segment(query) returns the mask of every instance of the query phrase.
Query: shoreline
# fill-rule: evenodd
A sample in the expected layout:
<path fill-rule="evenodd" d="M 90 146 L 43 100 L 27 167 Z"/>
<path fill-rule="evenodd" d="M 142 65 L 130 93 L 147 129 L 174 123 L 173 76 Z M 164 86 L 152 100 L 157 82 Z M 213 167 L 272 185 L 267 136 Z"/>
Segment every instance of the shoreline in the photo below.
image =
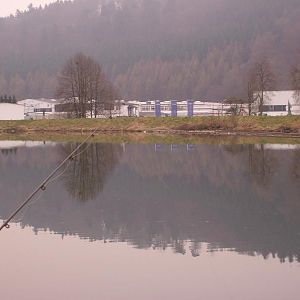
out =
<path fill-rule="evenodd" d="M 128 134 L 161 135 L 172 135 L 214 137 L 254 137 L 289 138 L 300 139 L 300 116 L 292 116 L 288 117 L 206 117 L 184 118 L 128 118 L 102 119 L 72 119 L 40 120 L 32 121 L 28 120 L 14 121 L 0 121 L 0 136 L 9 135 L 24 135 L 28 136 L 37 135 L 79 135 L 90 134 L 96 130 L 96 134 L 119 134 L 124 135 Z"/>
<path fill-rule="evenodd" d="M 197 130 L 193 131 L 189 130 L 148 130 L 144 130 L 110 129 L 96 129 L 96 134 L 117 134 L 124 135 L 128 134 L 161 135 L 171 135 L 194 136 L 200 136 L 221 137 L 263 137 L 270 138 L 274 137 L 279 138 L 300 138 L 300 133 L 289 133 L 269 131 L 236 131 L 214 130 Z M 25 131 L 21 131 L 13 129 L 2 131 L 0 128 L 0 136 L 9 135 L 21 135 L 31 136 L 44 134 L 57 135 L 87 135 L 93 133 L 95 129 L 70 129 L 69 130 L 63 129 L 62 130 L 56 129 L 53 130 L 49 129 L 37 129 Z"/>
<path fill-rule="evenodd" d="M 300 145 L 300 138 L 286 135 L 284 137 L 280 136 L 252 136 L 254 135 L 243 136 L 235 134 L 231 135 L 225 134 L 221 135 L 207 133 L 205 134 L 188 134 L 190 133 L 176 134 L 156 133 L 130 132 L 132 133 L 124 132 L 97 132 L 90 141 L 91 143 L 134 144 L 205 144 L 210 145 L 214 144 L 223 145 L 233 145 L 231 144 L 239 145 L 262 144 L 279 144 Z M 51 134 L 43 132 L 44 133 L 16 134 L 0 134 L 0 141 L 40 141 L 44 142 L 75 143 L 81 142 L 86 139 L 89 133 L 70 133 L 66 134 L 56 133 L 51 133 Z"/>

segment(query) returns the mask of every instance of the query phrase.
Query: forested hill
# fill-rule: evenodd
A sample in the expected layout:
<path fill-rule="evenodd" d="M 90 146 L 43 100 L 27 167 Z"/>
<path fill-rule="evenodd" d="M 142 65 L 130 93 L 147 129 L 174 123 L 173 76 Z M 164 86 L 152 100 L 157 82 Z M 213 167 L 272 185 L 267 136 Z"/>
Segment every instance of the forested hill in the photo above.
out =
<path fill-rule="evenodd" d="M 56 76 L 67 58 L 79 51 L 92 56 L 100 62 L 108 76 L 112 79 L 121 96 L 128 99 L 172 99 L 204 99 L 208 100 L 240 95 L 244 90 L 245 84 L 244 80 L 249 68 L 254 62 L 262 57 L 268 58 L 277 77 L 277 89 L 289 89 L 289 69 L 300 61 L 300 0 L 294 0 L 115 0 L 76 0 L 63 2 L 59 1 L 42 8 L 31 7 L 25 12 L 17 12 L 15 16 L 0 19 L 0 94 L 15 94 L 18 98 L 29 97 L 54 97 L 56 86 Z"/>

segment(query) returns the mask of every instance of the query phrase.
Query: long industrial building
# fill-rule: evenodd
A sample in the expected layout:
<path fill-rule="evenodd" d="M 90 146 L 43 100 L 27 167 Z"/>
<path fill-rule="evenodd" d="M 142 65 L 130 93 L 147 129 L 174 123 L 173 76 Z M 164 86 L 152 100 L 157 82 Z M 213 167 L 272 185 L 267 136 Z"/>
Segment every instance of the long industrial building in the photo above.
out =
<path fill-rule="evenodd" d="M 249 108 L 247 103 L 230 103 L 226 100 L 219 102 L 196 101 L 192 100 L 180 101 L 173 100 L 165 101 L 156 100 L 146 101 L 133 101 L 117 100 L 114 105 L 110 105 L 101 111 L 97 116 L 98 118 L 117 117 L 182 117 L 205 116 L 216 116 L 237 115 L 244 116 L 249 115 Z M 65 118 L 72 117 L 72 113 L 66 108 L 70 107 L 61 100 L 51 99 L 27 99 L 19 101 L 17 104 L 9 103 L 0 103 L 0 120 L 35 119 L 46 119 Z M 264 93 L 264 102 L 262 107 L 263 115 L 275 116 L 296 115 L 300 115 L 300 94 L 294 91 L 269 91 Z M 252 106 L 251 114 L 259 115 L 259 96 Z"/>
<path fill-rule="evenodd" d="M 195 116 L 214 116 L 237 115 L 245 116 L 249 114 L 249 107 L 247 103 L 242 104 L 234 103 L 229 103 L 229 101 L 215 102 L 192 101 L 194 100 L 180 101 L 173 100 L 167 101 L 161 101 L 160 100 L 143 102 L 139 101 L 120 101 L 120 116 L 130 116 L 145 117 L 149 116 L 164 117 L 170 116 L 174 117 Z M 264 99 L 262 109 L 262 114 L 272 116 L 300 115 L 300 93 L 293 91 L 268 91 L 264 93 Z M 260 97 L 255 97 L 256 99 L 252 105 L 251 115 L 260 115 L 259 106 Z"/>
<path fill-rule="evenodd" d="M 156 100 L 154 101 L 148 101 L 144 102 L 138 101 L 122 101 L 118 104 L 120 105 L 119 114 L 120 116 L 139 117 L 182 117 L 205 116 L 220 116 L 231 115 L 234 109 L 236 114 L 241 115 L 248 115 L 248 109 L 247 105 L 243 104 L 230 104 L 219 102 L 206 102 L 189 100 L 185 101 L 175 101 L 177 100 L 163 101 Z M 117 108 L 114 113 L 118 114 Z"/>

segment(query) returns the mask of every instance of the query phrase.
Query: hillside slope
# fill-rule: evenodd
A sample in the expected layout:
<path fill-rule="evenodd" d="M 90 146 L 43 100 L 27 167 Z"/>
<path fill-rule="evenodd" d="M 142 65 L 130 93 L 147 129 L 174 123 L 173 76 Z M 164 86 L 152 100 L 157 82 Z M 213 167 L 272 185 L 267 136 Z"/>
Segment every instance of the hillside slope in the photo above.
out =
<path fill-rule="evenodd" d="M 300 2 L 296 0 L 180 0 L 120 0 L 116 1 L 102 0 L 77 0 L 65 2 L 58 1 L 43 8 L 31 8 L 25 12 L 19 12 L 14 16 L 0 19 L 0 38 L 1 42 L 0 61 L 0 94 L 16 94 L 18 98 L 29 97 L 50 97 L 55 94 L 56 76 L 65 60 L 76 52 L 81 51 L 96 58 L 103 66 L 106 72 L 115 84 L 123 98 L 138 98 L 215 99 L 244 94 L 245 77 L 251 65 L 263 56 L 268 58 L 277 77 L 277 89 L 289 89 L 289 69 L 300 60 L 300 17 Z"/>

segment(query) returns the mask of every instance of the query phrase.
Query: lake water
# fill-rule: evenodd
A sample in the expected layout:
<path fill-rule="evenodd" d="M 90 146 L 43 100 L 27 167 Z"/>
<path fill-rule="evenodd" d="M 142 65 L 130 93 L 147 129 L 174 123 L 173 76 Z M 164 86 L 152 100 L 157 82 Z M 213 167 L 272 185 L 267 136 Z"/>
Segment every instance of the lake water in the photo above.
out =
<path fill-rule="evenodd" d="M 1 253 L 0 292 L 1 299 L 73 299 L 135 300 L 154 299 L 191 300 L 195 299 L 278 300 L 300 300 L 300 147 L 296 145 L 259 144 L 255 145 L 161 145 L 100 144 L 95 143 L 88 146 L 63 168 L 46 190 L 15 218 L 10 228 L 0 232 Z M 26 197 L 76 145 L 75 143 L 7 142 L 1 141 L 0 146 L 0 219 L 5 220 Z"/>

